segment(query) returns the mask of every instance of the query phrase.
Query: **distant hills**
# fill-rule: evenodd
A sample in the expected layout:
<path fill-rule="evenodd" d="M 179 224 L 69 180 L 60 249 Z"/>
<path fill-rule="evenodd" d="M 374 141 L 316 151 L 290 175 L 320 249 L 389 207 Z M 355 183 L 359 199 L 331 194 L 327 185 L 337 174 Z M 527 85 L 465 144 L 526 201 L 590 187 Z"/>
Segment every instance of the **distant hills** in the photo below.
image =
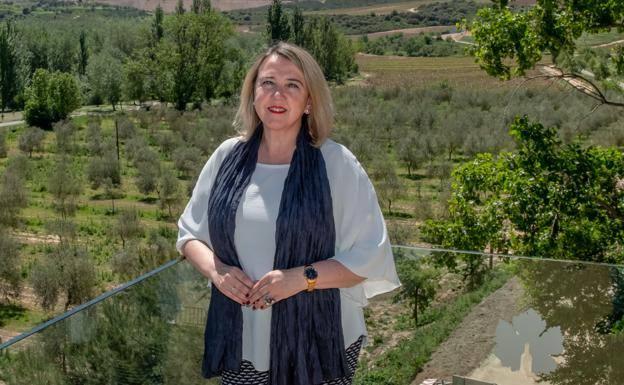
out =
<path fill-rule="evenodd" d="M 159 3 L 165 12 L 173 12 L 177 4 L 177 0 L 97 0 L 92 2 L 94 2 L 112 5 L 126 6 L 148 11 L 153 11 Z M 272 3 L 272 0 L 212 0 L 211 2 L 213 7 L 222 11 L 229 11 L 233 10 L 254 8 L 266 6 Z M 512 0 L 512 3 L 518 5 L 532 5 L 536 3 L 536 0 Z M 191 9 L 192 0 L 182 0 L 186 9 Z M 387 0 L 378 2 L 381 4 L 390 4 Z M 293 1 L 284 0 L 283 3 L 292 3 Z M 397 0 L 396 3 L 400 3 L 402 0 Z M 318 0 L 320 3 L 325 2 L 322 0 Z M 446 0 L 439 0 L 440 3 Z M 430 2 L 436 2 L 434 0 Z"/>
<path fill-rule="evenodd" d="M 153 11 L 159 3 L 165 12 L 173 12 L 177 4 L 177 0 L 97 0 L 98 3 L 113 5 L 127 6 L 149 11 Z M 273 2 L 270 0 L 212 0 L 211 2 L 213 7 L 222 11 L 226 11 L 238 9 L 254 8 L 268 5 Z M 192 4 L 192 0 L 182 0 L 186 9 L 190 9 Z M 288 4 L 288 1 L 283 2 Z"/>

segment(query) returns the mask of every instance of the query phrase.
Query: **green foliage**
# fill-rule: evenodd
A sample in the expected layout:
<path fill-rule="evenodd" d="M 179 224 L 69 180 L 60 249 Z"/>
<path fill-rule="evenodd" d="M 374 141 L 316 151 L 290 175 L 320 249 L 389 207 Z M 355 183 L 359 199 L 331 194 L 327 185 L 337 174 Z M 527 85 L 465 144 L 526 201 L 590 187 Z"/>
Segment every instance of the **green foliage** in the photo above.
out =
<path fill-rule="evenodd" d="M 515 12 L 506 3 L 501 3 L 491 8 L 486 8 L 479 11 L 475 20 L 469 26 L 476 44 L 472 51 L 480 64 L 490 75 L 506 78 L 517 75 L 522 75 L 537 64 L 547 52 L 556 58 L 563 54 L 572 55 L 576 48 L 576 41 L 584 32 L 595 33 L 608 30 L 612 27 L 622 28 L 622 19 L 624 15 L 624 3 L 613 0 L 609 1 L 595 0 L 580 2 L 572 0 L 538 0 L 535 6 L 527 10 Z M 507 59 L 512 59 L 515 65 L 512 67 Z"/>
<path fill-rule="evenodd" d="M 161 209 L 167 209 L 168 215 L 169 218 L 173 218 L 173 207 L 181 201 L 180 186 L 174 171 L 169 168 L 163 168 L 158 182 L 157 191 L 160 203 Z"/>
<path fill-rule="evenodd" d="M 567 259 L 578 259 L 602 262 L 623 262 L 624 258 L 621 251 L 624 234 L 624 191 L 621 178 L 624 173 L 624 157 L 615 148 L 583 147 L 579 143 L 562 144 L 554 128 L 548 128 L 518 117 L 511 128 L 511 134 L 517 142 L 518 153 L 503 153 L 497 158 L 485 153 L 454 171 L 452 197 L 449 203 L 450 219 L 428 222 L 423 231 L 431 242 L 448 247 L 481 251 L 485 249 L 502 252 L 513 249 L 515 253 Z"/>
<path fill-rule="evenodd" d="M 5 25 L 0 28 L 0 109 L 3 113 L 6 108 L 15 106 L 15 98 L 19 91 L 18 63 L 16 35 L 13 25 L 8 21 Z"/>
<path fill-rule="evenodd" d="M 31 275 L 31 284 L 44 309 L 51 310 L 56 304 L 61 293 L 67 298 L 64 305 L 65 311 L 71 306 L 77 305 L 91 298 L 96 284 L 96 275 L 94 266 L 85 250 L 77 246 L 65 243 L 60 243 L 55 247 L 34 266 Z"/>
<path fill-rule="evenodd" d="M 6 139 L 7 134 L 5 130 L 0 129 L 0 158 L 6 158 L 8 154 L 7 148 Z"/>
<path fill-rule="evenodd" d="M 123 82 L 122 71 L 122 63 L 110 52 L 102 52 L 92 57 L 87 66 L 86 71 L 90 87 L 89 100 L 94 104 L 100 104 L 105 101 L 111 104 L 114 111 L 116 105 L 121 100 L 122 80 Z"/>
<path fill-rule="evenodd" d="M 114 145 L 109 142 L 106 146 L 102 156 L 91 158 L 87 168 L 87 178 L 90 182 L 92 188 L 96 189 L 103 185 L 105 185 L 107 180 L 114 185 L 117 186 L 121 184 L 121 176 L 117 156 L 114 150 Z"/>
<path fill-rule="evenodd" d="M 43 140 L 45 137 L 45 132 L 39 128 L 33 126 L 26 129 L 19 138 L 18 144 L 18 148 L 22 151 L 29 154 L 31 158 L 34 151 L 43 151 Z"/>
<path fill-rule="evenodd" d="M 34 74 L 30 84 L 26 91 L 26 104 L 24 110 L 24 118 L 29 125 L 37 126 L 46 129 L 50 129 L 53 123 L 63 119 L 67 118 L 69 114 L 80 106 L 80 93 L 77 82 L 73 76 L 67 73 L 55 72 L 49 72 L 43 69 L 38 69 Z"/>
<path fill-rule="evenodd" d="M 86 38 L 86 32 L 81 30 L 79 38 L 79 44 L 80 50 L 79 54 L 78 73 L 80 75 L 85 75 L 88 64 L 89 56 L 88 48 Z"/>
<path fill-rule="evenodd" d="M 326 17 L 308 19 L 303 31 L 303 47 L 313 55 L 321 67 L 327 80 L 331 80 L 341 83 L 345 81 L 348 75 L 357 71 L 357 67 L 354 59 L 355 50 L 351 41 L 343 35 L 339 33 L 334 24 Z"/>
<path fill-rule="evenodd" d="M 396 55 L 418 57 L 438 57 L 458 55 L 462 55 L 464 51 L 463 47 L 459 44 L 441 39 L 440 35 L 434 36 L 427 34 L 422 34 L 407 38 L 400 33 L 391 35 L 382 37 L 375 39 L 362 38 L 360 41 L 364 52 L 377 55 Z"/>
<path fill-rule="evenodd" d="M 75 137 L 76 132 L 76 128 L 74 124 L 70 121 L 66 120 L 67 121 L 60 121 L 53 125 L 54 130 L 56 139 L 56 149 L 57 153 L 64 154 L 68 155 L 73 153 L 78 149 Z"/>
<path fill-rule="evenodd" d="M 279 41 L 288 41 L 291 36 L 291 31 L 287 14 L 284 13 L 281 0 L 273 0 L 273 4 L 268 7 L 267 18 L 267 31 L 268 43 L 270 45 Z"/>
<path fill-rule="evenodd" d="M 15 226 L 18 221 L 18 216 L 20 211 L 27 206 L 27 192 L 24 183 L 25 175 L 16 166 L 10 166 L 5 169 L 0 180 L 0 227 L 5 226 Z"/>
<path fill-rule="evenodd" d="M 0 228 L 0 297 L 5 300 L 19 297 L 20 292 L 21 274 L 19 247 L 18 243 L 12 239 L 4 228 Z"/>
<path fill-rule="evenodd" d="M 197 102 L 220 96 L 219 87 L 226 79 L 222 77 L 231 73 L 223 72 L 224 65 L 230 62 L 238 62 L 240 52 L 229 48 L 225 41 L 234 35 L 230 23 L 219 14 L 213 11 L 208 11 L 200 14 L 192 13 L 178 14 L 168 19 L 165 26 L 166 36 L 157 47 L 156 60 L 160 67 L 161 75 L 169 81 L 165 83 L 171 86 L 165 93 L 168 100 L 172 100 L 178 110 L 184 110 L 189 102 Z M 226 80 L 241 80 L 240 74 Z"/>
<path fill-rule="evenodd" d="M 389 214 L 392 214 L 392 202 L 399 198 L 403 192 L 403 184 L 401 180 L 398 176 L 394 165 L 387 155 L 381 155 L 373 159 L 371 166 L 370 176 L 374 183 L 380 206 L 387 207 Z"/>
<path fill-rule="evenodd" d="M 115 228 L 115 233 L 121 238 L 122 242 L 122 247 L 125 248 L 127 240 L 128 241 L 139 237 L 143 234 L 143 230 L 138 211 L 135 209 L 127 209 L 120 212 L 118 216 L 117 221 Z"/>
<path fill-rule="evenodd" d="M 48 182 L 48 190 L 54 197 L 54 209 L 59 212 L 63 218 L 74 215 L 77 208 L 77 200 L 81 193 L 82 189 L 82 182 L 73 167 L 71 159 L 64 157 L 60 157 L 56 163 L 56 167 L 50 175 Z"/>
<path fill-rule="evenodd" d="M 402 285 L 399 292 L 394 298 L 395 302 L 402 299 L 406 300 L 412 308 L 412 316 L 416 325 L 418 325 L 418 315 L 428 307 L 435 296 L 438 286 L 438 281 L 440 274 L 436 269 L 428 265 L 427 261 L 420 259 L 416 260 L 404 257 L 396 260 L 397 270 Z"/>

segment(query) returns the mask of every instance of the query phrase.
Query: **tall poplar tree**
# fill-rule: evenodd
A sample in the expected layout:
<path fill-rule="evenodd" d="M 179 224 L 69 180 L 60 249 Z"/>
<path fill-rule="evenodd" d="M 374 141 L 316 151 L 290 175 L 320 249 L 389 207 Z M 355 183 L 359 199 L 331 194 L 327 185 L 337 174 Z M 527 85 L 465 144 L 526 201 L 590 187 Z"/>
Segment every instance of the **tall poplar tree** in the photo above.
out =
<path fill-rule="evenodd" d="M 273 0 L 273 4 L 269 6 L 267 18 L 268 23 L 267 26 L 267 30 L 269 45 L 279 41 L 288 41 L 290 37 L 290 28 L 287 15 L 283 11 L 281 0 Z"/>
<path fill-rule="evenodd" d="M 79 64 L 78 71 L 80 75 L 85 75 L 89 57 L 87 44 L 86 39 L 86 31 L 81 31 L 79 38 L 80 53 L 79 54 Z"/>
<path fill-rule="evenodd" d="M 13 98 L 18 94 L 17 55 L 15 45 L 15 31 L 13 26 L 10 22 L 6 22 L 0 29 L 0 109 L 3 114 L 5 109 L 13 104 Z"/>

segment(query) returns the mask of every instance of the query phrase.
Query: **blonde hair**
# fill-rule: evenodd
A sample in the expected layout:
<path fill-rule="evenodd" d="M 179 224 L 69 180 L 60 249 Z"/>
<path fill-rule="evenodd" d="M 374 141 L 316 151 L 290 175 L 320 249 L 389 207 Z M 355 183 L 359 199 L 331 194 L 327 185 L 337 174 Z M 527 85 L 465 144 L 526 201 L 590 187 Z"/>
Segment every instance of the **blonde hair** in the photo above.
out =
<path fill-rule="evenodd" d="M 263 54 L 259 56 L 247 73 L 241 89 L 239 107 L 233 124 L 246 141 L 252 136 L 256 128 L 261 122 L 254 108 L 254 90 L 259 70 L 265 59 L 273 55 L 279 55 L 289 60 L 301 70 L 304 76 L 305 85 L 308 90 L 311 103 L 310 113 L 307 117 L 309 130 L 315 147 L 319 147 L 330 134 L 333 126 L 333 105 L 330 91 L 321 68 L 313 57 L 307 51 L 300 47 L 289 43 L 280 42 L 271 47 Z"/>

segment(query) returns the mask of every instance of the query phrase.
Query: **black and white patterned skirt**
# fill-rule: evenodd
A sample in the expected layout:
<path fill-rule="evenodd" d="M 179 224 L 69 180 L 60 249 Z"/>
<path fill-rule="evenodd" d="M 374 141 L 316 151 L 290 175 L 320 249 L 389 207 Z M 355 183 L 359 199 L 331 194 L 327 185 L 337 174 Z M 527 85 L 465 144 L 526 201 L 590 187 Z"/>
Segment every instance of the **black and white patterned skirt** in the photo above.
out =
<path fill-rule="evenodd" d="M 222 385 L 265 385 L 269 384 L 269 371 L 260 372 L 255 370 L 252 363 L 243 359 L 239 372 L 225 370 L 222 375 Z M 346 355 L 349 368 L 349 375 L 325 383 L 320 385 L 351 385 L 357 364 L 360 351 L 364 336 L 360 336 L 357 341 L 350 345 L 346 350 Z"/>

